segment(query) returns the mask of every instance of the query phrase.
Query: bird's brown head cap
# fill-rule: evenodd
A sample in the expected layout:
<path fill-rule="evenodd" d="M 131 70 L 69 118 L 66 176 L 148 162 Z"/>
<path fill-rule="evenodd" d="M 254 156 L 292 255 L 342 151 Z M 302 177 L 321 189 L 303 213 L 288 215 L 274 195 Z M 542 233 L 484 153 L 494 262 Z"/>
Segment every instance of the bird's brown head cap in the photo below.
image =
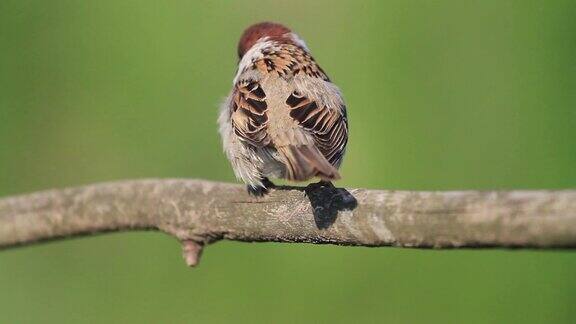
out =
<path fill-rule="evenodd" d="M 280 24 L 271 22 L 262 22 L 249 26 L 243 33 L 238 44 L 238 55 L 241 59 L 247 51 L 260 39 L 264 37 L 269 37 L 272 39 L 279 39 L 286 38 L 286 34 L 290 33 L 292 31 L 290 29 Z"/>

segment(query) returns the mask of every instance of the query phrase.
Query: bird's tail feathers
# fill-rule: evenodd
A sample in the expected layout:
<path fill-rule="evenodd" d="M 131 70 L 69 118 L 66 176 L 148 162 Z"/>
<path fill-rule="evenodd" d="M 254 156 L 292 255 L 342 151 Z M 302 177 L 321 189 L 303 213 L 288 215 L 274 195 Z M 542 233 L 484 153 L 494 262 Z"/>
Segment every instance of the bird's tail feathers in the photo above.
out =
<path fill-rule="evenodd" d="M 300 145 L 298 146 L 290 145 L 282 147 L 278 148 L 278 150 L 285 160 L 287 172 L 286 177 L 288 180 L 295 181 L 304 181 L 314 177 L 318 177 L 326 181 L 331 181 L 341 179 L 337 169 L 327 161 L 327 160 L 317 148 L 311 145 Z"/>

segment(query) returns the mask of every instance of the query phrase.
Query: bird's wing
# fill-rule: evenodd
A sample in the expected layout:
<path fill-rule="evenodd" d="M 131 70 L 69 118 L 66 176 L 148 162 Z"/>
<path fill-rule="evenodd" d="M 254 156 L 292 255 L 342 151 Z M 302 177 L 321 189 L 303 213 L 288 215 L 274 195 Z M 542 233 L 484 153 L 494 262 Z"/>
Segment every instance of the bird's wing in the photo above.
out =
<path fill-rule="evenodd" d="M 348 123 L 344 104 L 340 107 L 331 107 L 319 104 L 320 100 L 314 100 L 311 98 L 303 95 L 296 90 L 286 99 L 286 103 L 290 110 L 290 115 L 299 125 L 303 129 L 312 136 L 316 146 L 328 162 L 335 167 L 339 167 L 345 151 L 348 137 Z"/>
<path fill-rule="evenodd" d="M 260 84 L 256 81 L 248 80 L 240 80 L 234 87 L 232 94 L 231 106 L 230 109 L 232 125 L 236 135 L 244 142 L 256 147 L 262 147 L 267 146 L 270 142 L 270 138 L 266 131 L 268 120 L 267 112 L 266 95 Z"/>

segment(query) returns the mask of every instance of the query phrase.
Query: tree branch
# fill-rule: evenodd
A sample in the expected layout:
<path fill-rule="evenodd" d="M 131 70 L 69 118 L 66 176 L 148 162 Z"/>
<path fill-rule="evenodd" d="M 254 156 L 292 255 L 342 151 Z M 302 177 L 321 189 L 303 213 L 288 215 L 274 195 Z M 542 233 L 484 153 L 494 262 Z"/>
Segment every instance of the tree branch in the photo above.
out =
<path fill-rule="evenodd" d="M 576 190 L 550 191 L 508 191 L 490 192 L 468 191 L 434 192 L 392 191 L 356 189 L 347 190 L 313 184 L 305 188 L 280 187 L 263 198 L 248 197 L 243 186 L 196 180 L 156 180 L 152 179 L 99 184 L 82 187 L 48 191 L 0 199 L 0 249 L 43 241 L 110 231 L 143 230 L 159 230 L 174 236 L 182 242 L 185 260 L 190 265 L 197 265 L 203 245 L 219 240 L 325 243 L 344 245 L 452 248 L 468 247 L 576 248 Z"/>

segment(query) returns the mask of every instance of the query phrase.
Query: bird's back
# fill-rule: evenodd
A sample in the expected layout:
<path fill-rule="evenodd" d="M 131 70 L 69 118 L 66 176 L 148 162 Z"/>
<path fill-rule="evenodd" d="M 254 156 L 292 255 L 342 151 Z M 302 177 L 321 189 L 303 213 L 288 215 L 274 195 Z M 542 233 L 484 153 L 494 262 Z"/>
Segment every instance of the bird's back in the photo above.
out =
<path fill-rule="evenodd" d="M 240 45 L 241 59 L 233 90 L 229 102 L 230 118 L 234 135 L 238 137 L 238 142 L 255 155 L 246 158 L 240 156 L 240 160 L 250 160 L 263 172 L 263 176 L 268 176 L 265 171 L 273 165 L 274 173 L 290 180 L 304 181 L 316 176 L 326 180 L 334 180 L 340 177 L 337 169 L 341 162 L 346 147 L 348 128 L 344 102 L 339 90 L 328 78 L 309 53 L 303 42 L 292 33 L 287 33 L 272 37 L 261 37 L 254 43 L 249 33 L 242 36 L 252 45 L 248 46 Z M 278 166 L 284 169 L 279 172 Z M 257 25 L 256 33 L 260 32 Z"/>

